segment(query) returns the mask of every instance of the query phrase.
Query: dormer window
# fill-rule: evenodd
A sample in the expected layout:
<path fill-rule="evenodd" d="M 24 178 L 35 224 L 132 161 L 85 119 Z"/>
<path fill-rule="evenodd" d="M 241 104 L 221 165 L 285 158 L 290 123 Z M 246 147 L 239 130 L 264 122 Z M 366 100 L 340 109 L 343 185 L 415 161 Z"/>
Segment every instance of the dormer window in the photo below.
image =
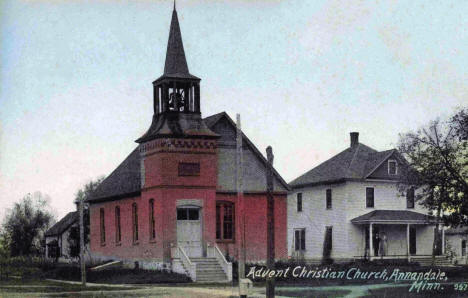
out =
<path fill-rule="evenodd" d="M 397 175 L 397 173 L 398 169 L 396 160 L 389 160 L 388 163 L 388 174 L 391 175 Z"/>

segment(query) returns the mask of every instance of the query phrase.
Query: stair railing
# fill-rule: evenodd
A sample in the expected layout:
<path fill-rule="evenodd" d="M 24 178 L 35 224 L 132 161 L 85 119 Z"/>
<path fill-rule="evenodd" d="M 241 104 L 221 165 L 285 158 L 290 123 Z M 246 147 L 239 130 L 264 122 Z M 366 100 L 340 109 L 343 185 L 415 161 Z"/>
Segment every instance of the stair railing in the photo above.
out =
<path fill-rule="evenodd" d="M 228 281 L 232 281 L 232 263 L 227 261 L 223 254 L 215 243 L 214 243 L 212 247 L 209 243 L 208 246 L 207 253 L 208 257 L 216 258 L 218 262 L 222 268 L 227 277 Z"/>
<path fill-rule="evenodd" d="M 188 271 L 189 275 L 193 281 L 196 281 L 196 263 L 193 263 L 187 255 L 183 248 L 179 246 L 177 247 L 178 255 L 184 266 Z"/>

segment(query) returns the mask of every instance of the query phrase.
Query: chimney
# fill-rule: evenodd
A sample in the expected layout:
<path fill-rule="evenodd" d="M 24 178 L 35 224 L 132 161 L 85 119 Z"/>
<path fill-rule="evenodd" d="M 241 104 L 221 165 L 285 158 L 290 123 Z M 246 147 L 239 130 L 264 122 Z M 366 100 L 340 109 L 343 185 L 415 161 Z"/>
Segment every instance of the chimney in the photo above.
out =
<path fill-rule="evenodd" d="M 352 148 L 358 145 L 359 141 L 359 132 L 351 132 L 350 135 L 351 144 L 350 145 Z"/>

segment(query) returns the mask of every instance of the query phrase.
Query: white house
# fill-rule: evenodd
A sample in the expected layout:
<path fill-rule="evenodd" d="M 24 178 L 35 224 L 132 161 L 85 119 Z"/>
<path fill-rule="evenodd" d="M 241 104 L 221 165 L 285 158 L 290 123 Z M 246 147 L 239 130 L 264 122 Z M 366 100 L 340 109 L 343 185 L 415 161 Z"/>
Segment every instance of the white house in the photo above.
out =
<path fill-rule="evenodd" d="M 359 142 L 357 132 L 351 132 L 351 146 L 289 183 L 293 190 L 288 196 L 288 256 L 303 258 L 310 261 L 322 259 L 326 238 L 328 238 L 331 258 L 338 262 L 360 258 L 410 258 L 423 255 L 431 255 L 433 246 L 435 218 L 428 215 L 425 209 L 414 201 L 414 189 L 410 188 L 403 194 L 399 191 L 398 182 L 405 162 L 402 156 L 394 149 L 379 152 Z"/>
<path fill-rule="evenodd" d="M 445 241 L 446 249 L 448 254 L 452 254 L 458 265 L 459 264 L 468 264 L 467 253 L 468 229 L 468 227 L 464 227 L 452 228 L 445 230 L 445 237 L 446 243 Z"/>

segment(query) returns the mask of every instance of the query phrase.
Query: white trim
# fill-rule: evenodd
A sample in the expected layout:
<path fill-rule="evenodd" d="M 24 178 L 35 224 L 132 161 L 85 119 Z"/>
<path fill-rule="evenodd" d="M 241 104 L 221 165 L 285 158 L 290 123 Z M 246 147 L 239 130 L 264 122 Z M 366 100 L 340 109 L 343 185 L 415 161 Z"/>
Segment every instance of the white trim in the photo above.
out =
<path fill-rule="evenodd" d="M 394 176 L 398 175 L 398 164 L 397 160 L 393 159 L 390 159 L 387 161 L 388 175 Z M 390 173 L 390 163 L 395 163 L 395 173 Z"/>

